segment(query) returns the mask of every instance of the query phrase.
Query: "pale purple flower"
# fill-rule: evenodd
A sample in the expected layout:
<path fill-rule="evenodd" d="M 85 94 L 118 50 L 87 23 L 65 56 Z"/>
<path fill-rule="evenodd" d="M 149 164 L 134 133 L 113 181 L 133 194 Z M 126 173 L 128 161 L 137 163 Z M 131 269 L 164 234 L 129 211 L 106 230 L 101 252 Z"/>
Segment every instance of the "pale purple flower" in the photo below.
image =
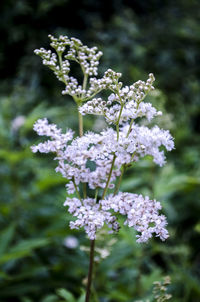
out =
<path fill-rule="evenodd" d="M 118 215 L 123 215 L 127 226 L 135 229 L 137 233 L 137 242 L 146 242 L 154 235 L 162 240 L 168 239 L 168 235 L 166 217 L 159 213 L 161 205 L 158 201 L 149 199 L 149 197 L 126 192 L 120 192 L 116 194 L 103 194 L 102 200 L 97 198 L 99 192 L 107 193 L 107 189 L 114 189 L 117 177 L 121 175 L 122 168 L 126 167 L 147 155 L 152 156 L 154 163 L 162 167 L 166 163 L 163 147 L 170 152 L 174 147 L 174 141 L 168 130 L 161 129 L 157 126 L 150 128 L 139 125 L 134 121 L 140 118 L 145 118 L 149 121 L 163 113 L 155 109 L 151 104 L 144 101 L 145 96 L 153 89 L 154 76 L 150 73 L 147 81 L 138 81 L 132 85 L 123 87 L 123 83 L 119 81 L 121 74 L 109 69 L 104 74 L 102 78 L 97 78 L 99 60 L 102 54 L 96 47 L 89 48 L 77 39 L 61 35 L 58 39 L 50 35 L 51 45 L 55 50 L 56 54 L 50 50 L 41 49 L 34 51 L 43 58 L 43 63 L 53 70 L 58 79 L 66 85 L 62 93 L 71 95 L 77 103 L 82 102 L 83 106 L 79 106 L 79 111 L 82 115 L 91 114 L 103 116 L 109 126 L 98 133 L 90 131 L 79 137 L 73 137 L 73 132 L 70 128 L 64 133 L 54 124 L 50 124 L 46 118 L 38 120 L 34 125 L 34 130 L 41 136 L 47 136 L 48 140 L 31 147 L 33 152 L 47 153 L 51 152 L 55 153 L 55 158 L 58 162 L 56 169 L 67 181 L 66 187 L 67 197 L 64 204 L 73 217 L 69 227 L 73 229 L 84 229 L 90 239 L 94 240 L 98 231 L 106 224 L 112 233 L 119 231 Z M 70 61 L 75 61 L 80 65 L 84 75 L 84 80 L 82 84 L 75 78 L 69 74 L 70 70 Z M 80 195 L 84 186 L 95 191 L 92 198 L 84 194 L 84 198 Z M 107 100 L 95 96 L 106 88 L 110 93 Z M 65 244 L 69 244 L 69 237 Z"/>

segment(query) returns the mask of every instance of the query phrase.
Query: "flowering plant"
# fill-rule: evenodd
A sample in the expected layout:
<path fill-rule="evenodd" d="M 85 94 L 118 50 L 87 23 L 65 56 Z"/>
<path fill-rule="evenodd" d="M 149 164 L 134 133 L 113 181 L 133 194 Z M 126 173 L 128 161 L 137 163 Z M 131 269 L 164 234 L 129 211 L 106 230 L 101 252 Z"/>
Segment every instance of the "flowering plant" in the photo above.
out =
<path fill-rule="evenodd" d="M 157 126 L 150 128 L 135 122 L 144 117 L 149 121 L 162 113 L 154 108 L 151 104 L 144 101 L 147 94 L 153 89 L 154 75 L 150 74 L 146 82 L 138 81 L 130 86 L 124 86 L 120 80 L 121 74 L 109 69 L 105 72 L 102 78 L 97 78 L 99 61 L 102 54 L 96 47 L 88 48 L 78 39 L 61 36 L 58 39 L 50 35 L 51 45 L 55 52 L 42 48 L 34 52 L 43 59 L 43 64 L 49 67 L 60 81 L 64 83 L 65 88 L 61 93 L 70 95 L 77 105 L 79 121 L 79 136 L 74 138 L 74 132 L 70 129 L 64 133 L 54 124 L 50 124 L 46 118 L 38 120 L 33 126 L 38 135 L 50 137 L 47 141 L 31 147 L 33 152 L 47 153 L 51 152 L 55 153 L 55 158 L 58 162 L 56 169 L 67 181 L 67 196 L 64 206 L 68 206 L 68 210 L 76 219 L 70 222 L 70 227 L 76 229 L 83 228 L 91 241 L 90 260 L 86 298 L 89 302 L 95 237 L 98 231 L 106 224 L 112 232 L 119 232 L 117 213 L 125 216 L 125 223 L 130 227 L 134 227 L 138 233 L 136 242 L 147 242 L 153 234 L 163 240 L 168 238 L 166 217 L 159 213 L 161 206 L 160 202 L 141 195 L 119 191 L 122 178 L 127 168 L 144 156 L 151 155 L 155 164 L 161 166 L 165 165 L 165 158 L 164 151 L 159 149 L 163 146 L 170 152 L 174 147 L 173 139 L 168 130 L 161 129 Z M 89 132 L 83 133 L 83 118 L 85 114 L 102 115 L 109 126 L 99 133 Z M 79 64 L 83 75 L 83 81 L 81 85 L 77 79 L 70 75 L 70 61 L 74 61 Z M 108 90 L 109 95 L 107 100 L 99 97 L 99 93 L 104 90 Z M 93 163 L 94 169 L 91 169 L 89 163 Z M 87 195 L 90 189 L 90 196 Z"/>

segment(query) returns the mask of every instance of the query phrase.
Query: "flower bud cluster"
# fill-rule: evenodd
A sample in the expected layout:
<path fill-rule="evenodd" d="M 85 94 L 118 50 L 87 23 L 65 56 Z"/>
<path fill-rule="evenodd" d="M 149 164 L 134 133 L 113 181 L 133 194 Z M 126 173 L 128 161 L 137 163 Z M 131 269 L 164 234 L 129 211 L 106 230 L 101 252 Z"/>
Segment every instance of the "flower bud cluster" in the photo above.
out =
<path fill-rule="evenodd" d="M 98 68 L 100 58 L 103 54 L 100 50 L 99 52 L 97 47 L 95 47 L 89 48 L 88 46 L 84 46 L 80 40 L 79 39 L 71 38 L 70 48 L 68 52 L 65 56 L 66 59 L 73 60 L 79 63 L 83 69 L 85 73 L 86 74 L 90 76 L 99 74 L 98 73 L 98 71 L 97 66 Z"/>
<path fill-rule="evenodd" d="M 58 63 L 57 57 L 55 53 L 51 53 L 53 52 L 51 50 L 47 50 L 43 48 L 39 48 L 41 49 L 37 49 L 33 52 L 37 55 L 42 56 L 40 57 L 44 60 L 42 61 L 44 65 L 48 66 L 48 67 L 56 72 L 58 72 L 59 68 L 60 67 L 56 64 Z"/>
<path fill-rule="evenodd" d="M 120 77 L 121 77 L 121 73 L 118 73 L 112 70 L 113 69 L 108 69 L 104 74 L 102 78 L 98 79 L 96 77 L 90 78 L 89 83 L 89 87 L 86 93 L 85 98 L 83 98 L 83 102 L 84 101 L 91 98 L 95 95 L 102 90 L 106 89 L 110 89 L 111 90 L 116 89 L 116 87 L 121 87 L 122 83 L 120 82 L 118 82 Z"/>
<path fill-rule="evenodd" d="M 67 74 L 65 77 L 65 81 L 66 85 L 65 90 L 62 91 L 62 94 L 65 95 L 67 94 L 73 97 L 74 96 L 76 96 L 78 98 L 82 97 L 81 96 L 86 94 L 86 91 L 87 90 L 83 89 L 82 85 L 79 85 L 77 79 L 71 76 L 67 76 Z"/>
<path fill-rule="evenodd" d="M 47 50 L 43 48 L 37 49 L 35 50 L 35 54 L 39 55 L 43 59 L 43 64 L 49 67 L 54 73 L 59 80 L 65 83 L 66 87 L 62 93 L 71 95 L 80 98 L 81 95 L 85 95 L 86 92 L 83 86 L 78 84 L 78 80 L 73 77 L 69 76 L 70 68 L 70 60 L 76 62 L 80 65 L 84 75 L 91 77 L 92 76 L 96 76 L 98 73 L 98 68 L 100 57 L 104 54 L 95 47 L 90 48 L 87 46 L 83 45 L 81 41 L 75 38 L 70 38 L 61 35 L 58 39 L 51 35 L 48 35 L 51 41 L 50 46 L 55 49 L 56 53 L 52 52 L 51 50 Z M 94 94 L 94 86 L 97 87 L 93 82 L 97 79 L 95 77 L 91 82 L 91 90 Z M 87 97 L 91 94 L 88 92 Z"/>
<path fill-rule="evenodd" d="M 79 110 L 82 115 L 89 114 L 101 115 L 105 116 L 107 122 L 115 124 L 117 123 L 121 124 L 131 119 L 135 119 L 138 117 L 146 117 L 150 121 L 154 117 L 158 115 L 162 115 L 162 112 L 158 111 L 149 103 L 142 102 L 149 91 L 155 88 L 152 85 L 154 78 L 153 74 L 149 74 L 149 78 L 146 82 L 142 81 L 138 81 L 129 87 L 128 86 L 121 88 L 123 84 L 118 82 L 118 78 L 109 77 L 110 83 L 108 86 L 109 90 L 116 91 L 108 97 L 108 101 L 104 101 L 103 99 L 99 98 L 95 98 L 89 101 L 79 108 Z M 119 118 L 119 113 L 122 106 L 123 106 L 123 110 Z"/>
<path fill-rule="evenodd" d="M 132 85 L 131 85 L 128 93 L 127 93 L 129 100 L 133 99 L 137 102 L 141 102 L 144 98 L 148 92 L 154 89 L 153 85 L 152 85 L 155 80 L 155 78 L 153 74 L 151 73 L 150 72 L 149 77 L 146 82 L 140 80 L 136 82 Z"/>

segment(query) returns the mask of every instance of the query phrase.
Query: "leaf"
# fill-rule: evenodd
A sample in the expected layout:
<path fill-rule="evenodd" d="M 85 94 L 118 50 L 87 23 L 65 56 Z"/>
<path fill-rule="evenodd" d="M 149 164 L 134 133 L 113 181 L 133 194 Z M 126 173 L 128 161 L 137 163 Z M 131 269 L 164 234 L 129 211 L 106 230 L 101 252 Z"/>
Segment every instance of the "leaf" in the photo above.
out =
<path fill-rule="evenodd" d="M 38 180 L 36 183 L 37 188 L 41 191 L 43 191 L 48 190 L 48 189 L 61 184 L 66 184 L 66 179 L 61 176 L 51 169 L 46 169 L 48 168 L 42 170 L 44 171 L 40 171 L 40 174 L 38 174 Z"/>
<path fill-rule="evenodd" d="M 10 163 L 14 164 L 19 162 L 23 160 L 25 159 L 23 158 L 29 157 L 26 155 L 30 154 L 30 151 L 29 150 L 15 151 L 17 150 L 13 151 L 12 151 L 4 149 L 5 150 L 0 150 L 0 158 L 1 158 L 9 162 Z"/>
<path fill-rule="evenodd" d="M 48 241 L 50 240 L 45 238 L 43 239 L 33 239 L 21 241 L 21 242 L 13 247 L 7 252 L 0 257 L 0 264 L 6 263 L 7 262 L 11 260 L 16 260 L 14 259 L 22 258 L 31 254 L 31 253 L 34 249 L 42 247 L 48 245 L 50 241 Z"/>
<path fill-rule="evenodd" d="M 21 302 L 32 302 L 32 300 L 26 297 L 22 297 L 21 300 Z"/>
<path fill-rule="evenodd" d="M 5 252 L 9 245 L 14 235 L 16 225 L 14 224 L 16 223 L 12 223 L 11 225 L 6 228 L 6 229 L 1 232 L 0 237 L 0 256 Z"/>
<path fill-rule="evenodd" d="M 159 199 L 166 198 L 175 193 L 179 191 L 185 191 L 189 190 L 194 186 L 199 186 L 200 182 L 199 178 L 192 177 L 187 175 L 188 174 L 177 174 L 177 173 L 173 165 L 168 165 L 162 169 L 161 175 L 159 175 L 156 179 L 154 187 L 155 196 Z"/>
<path fill-rule="evenodd" d="M 85 292 L 83 290 L 82 293 L 77 302 L 84 302 L 85 300 Z"/>
<path fill-rule="evenodd" d="M 199 233 L 200 233 L 200 222 L 198 222 L 195 226 L 194 230 Z"/>
<path fill-rule="evenodd" d="M 65 301 L 70 302 L 76 302 L 74 296 L 67 290 L 63 288 L 59 289 L 56 291 L 57 293 L 60 297 L 65 299 Z"/>
<path fill-rule="evenodd" d="M 58 302 L 58 297 L 55 295 L 50 295 L 46 296 L 44 299 L 43 298 L 41 302 Z"/>

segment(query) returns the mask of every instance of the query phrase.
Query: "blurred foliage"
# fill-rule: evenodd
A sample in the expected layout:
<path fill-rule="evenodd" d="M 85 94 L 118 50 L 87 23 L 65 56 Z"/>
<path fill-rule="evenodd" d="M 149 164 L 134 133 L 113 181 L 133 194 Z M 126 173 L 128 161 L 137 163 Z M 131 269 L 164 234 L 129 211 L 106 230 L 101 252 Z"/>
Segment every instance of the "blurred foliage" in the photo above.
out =
<path fill-rule="evenodd" d="M 0 163 L 1 197 L 0 210 L 0 302 L 71 302 L 84 300 L 84 289 L 88 263 L 87 247 L 89 243 L 83 233 L 71 231 L 68 226 L 70 218 L 62 204 L 65 199 L 65 180 L 54 172 L 55 165 L 51 156 L 33 155 L 30 150 L 30 146 L 39 140 L 31 129 L 35 120 L 41 117 L 46 117 L 62 127 L 77 128 L 76 109 L 71 100 L 61 96 L 61 85 L 33 53 L 34 48 L 48 47 L 48 34 L 65 34 L 80 38 L 85 44 L 98 46 L 104 53 L 100 71 L 101 75 L 109 67 L 123 73 L 123 80 L 127 85 L 139 79 L 146 79 L 149 72 L 153 72 L 156 77 L 156 89 L 150 97 L 154 105 L 165 112 L 164 118 L 156 121 L 163 128 L 170 128 L 175 140 L 176 150 L 167 156 L 168 164 L 162 169 L 155 167 L 150 158 L 146 158 L 128 170 L 121 189 L 147 194 L 161 201 L 169 222 L 170 237 L 165 244 L 155 239 L 146 245 L 136 244 L 133 231 L 123 226 L 118 236 L 104 236 L 98 241 L 97 252 L 103 248 L 111 253 L 108 257 L 99 261 L 100 251 L 97 258 L 93 293 L 95 302 L 132 302 L 137 300 L 152 299 L 153 282 L 161 280 L 163 276 L 170 275 L 172 280 L 170 288 L 173 302 L 196 302 L 200 300 L 200 253 L 199 249 L 200 231 L 200 123 L 200 65 L 198 60 L 200 44 L 200 22 L 199 18 L 200 2 L 196 0 L 161 0 L 109 0 L 82 0 L 78 2 L 70 0 L 36 0 L 32 1 L 20 0 L 7 0 L 1 2 L 0 34 L 2 43 L 0 45 Z M 65 239 L 73 235 L 78 239 L 78 246 L 74 250 L 65 244 Z M 93 120 L 89 117 L 85 123 L 86 129 L 91 127 Z M 95 130 L 102 126 L 102 121 L 98 120 L 95 124 Z"/>

